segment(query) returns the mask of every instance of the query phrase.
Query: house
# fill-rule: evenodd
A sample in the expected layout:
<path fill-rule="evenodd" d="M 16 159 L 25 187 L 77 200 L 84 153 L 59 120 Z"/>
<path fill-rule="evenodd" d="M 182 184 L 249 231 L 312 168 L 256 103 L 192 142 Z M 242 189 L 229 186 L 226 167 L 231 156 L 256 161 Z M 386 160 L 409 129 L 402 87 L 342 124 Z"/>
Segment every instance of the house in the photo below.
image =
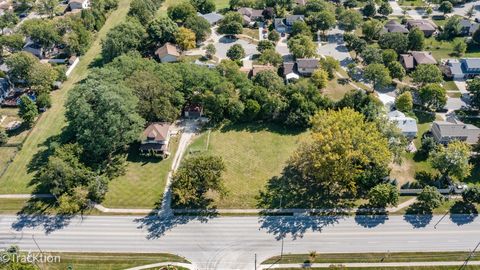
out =
<path fill-rule="evenodd" d="M 69 0 L 68 3 L 69 8 L 73 11 L 74 10 L 88 9 L 90 6 L 90 0 Z"/>
<path fill-rule="evenodd" d="M 467 19 L 461 19 L 459 23 L 460 27 L 460 34 L 464 36 L 470 36 L 479 28 L 479 24 L 478 23 L 474 23 Z"/>
<path fill-rule="evenodd" d="M 287 25 L 284 23 L 284 19 L 282 18 L 275 18 L 274 21 L 275 30 L 280 33 L 286 33 L 288 29 Z"/>
<path fill-rule="evenodd" d="M 318 59 L 310 58 L 301 58 L 296 61 L 298 73 L 303 76 L 310 76 L 319 66 L 319 61 Z"/>
<path fill-rule="evenodd" d="M 223 20 L 223 15 L 220 14 L 215 12 L 205 14 L 197 13 L 197 15 L 203 18 L 208 21 L 211 26 L 216 25 L 222 18 Z"/>
<path fill-rule="evenodd" d="M 276 67 L 275 67 L 271 65 L 253 65 L 250 73 L 251 77 L 253 77 L 257 75 L 259 73 L 263 71 L 271 71 L 275 73 L 276 73 L 277 70 Z"/>
<path fill-rule="evenodd" d="M 12 87 L 8 79 L 4 78 L 0 78 L 0 103 L 2 103 L 5 98 L 11 93 Z"/>
<path fill-rule="evenodd" d="M 430 52 L 420 51 L 412 51 L 406 54 L 400 54 L 400 57 L 399 61 L 406 70 L 411 70 L 413 69 L 417 66 L 421 64 L 437 64 L 437 62 Z"/>
<path fill-rule="evenodd" d="M 390 122 L 395 123 L 405 137 L 409 139 L 414 139 L 417 135 L 418 129 L 416 120 L 413 118 L 405 116 L 405 114 L 397 110 L 390 112 L 387 115 Z"/>
<path fill-rule="evenodd" d="M 172 44 L 167 42 L 162 47 L 158 48 L 155 52 L 155 54 L 160 61 L 160 62 L 165 63 L 174 62 L 178 61 L 180 54 L 177 49 L 175 45 Z"/>
<path fill-rule="evenodd" d="M 394 20 L 391 20 L 387 22 L 384 27 L 384 32 L 397 33 L 409 34 L 409 31 L 405 26 Z"/>
<path fill-rule="evenodd" d="M 184 111 L 184 117 L 188 118 L 192 118 L 194 119 L 202 117 L 203 113 L 203 108 L 201 105 L 197 104 L 191 104 L 187 106 L 186 106 L 183 111 Z"/>
<path fill-rule="evenodd" d="M 296 63 L 294 62 L 284 62 L 283 65 L 283 69 L 282 73 L 286 83 L 296 80 L 297 80 L 301 77 L 297 74 L 296 69 L 297 71 Z"/>
<path fill-rule="evenodd" d="M 142 154 L 153 154 L 157 155 L 168 156 L 169 154 L 168 150 L 168 146 L 171 134 L 171 128 L 170 124 L 162 122 L 156 122 L 149 125 L 144 131 L 141 138 L 141 144 L 139 149 Z"/>
<path fill-rule="evenodd" d="M 447 60 L 443 67 L 443 71 L 446 76 L 455 79 L 459 79 L 466 78 L 464 79 L 472 78 L 476 76 L 480 75 L 480 58 L 465 58 L 461 59 L 451 59 Z"/>
<path fill-rule="evenodd" d="M 40 59 L 44 59 L 52 57 L 52 55 L 59 53 L 59 50 L 53 46 L 48 48 L 45 48 L 38 43 L 35 42 L 29 39 L 27 39 L 26 43 L 23 48 L 22 50 L 30 53 L 34 55 Z"/>
<path fill-rule="evenodd" d="M 305 16 L 303 15 L 289 15 L 291 16 L 287 16 L 285 20 L 285 24 L 289 27 L 293 26 L 293 23 L 296 21 L 300 21 L 298 20 L 304 21 Z"/>
<path fill-rule="evenodd" d="M 244 24 L 249 24 L 255 21 L 262 21 L 264 20 L 263 11 L 265 10 L 258 9 L 254 9 L 246 7 L 243 7 L 238 9 L 238 12 L 243 16 L 244 20 Z"/>
<path fill-rule="evenodd" d="M 447 118 L 447 121 L 434 121 L 432 125 L 431 130 L 433 137 L 437 143 L 446 144 L 454 140 L 462 141 L 471 144 L 476 144 L 480 135 L 480 128 L 470 124 L 466 124 L 454 118 Z"/>
<path fill-rule="evenodd" d="M 424 33 L 425 37 L 429 37 L 433 35 L 436 31 L 437 27 L 432 21 L 424 19 L 420 19 L 416 20 L 407 20 L 406 26 L 410 31 L 415 27 L 419 29 Z"/>

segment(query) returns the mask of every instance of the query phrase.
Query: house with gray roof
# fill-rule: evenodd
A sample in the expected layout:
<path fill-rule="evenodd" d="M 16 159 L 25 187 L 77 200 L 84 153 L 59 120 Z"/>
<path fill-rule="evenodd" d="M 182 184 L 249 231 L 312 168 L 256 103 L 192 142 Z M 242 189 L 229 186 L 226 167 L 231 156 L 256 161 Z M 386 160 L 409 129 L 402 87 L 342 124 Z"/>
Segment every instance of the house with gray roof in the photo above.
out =
<path fill-rule="evenodd" d="M 303 76 L 310 76 L 315 70 L 319 68 L 319 60 L 314 58 L 300 58 L 296 60 L 297 68 L 298 73 Z"/>
<path fill-rule="evenodd" d="M 244 24 L 250 24 L 256 21 L 262 21 L 264 20 L 263 11 L 265 10 L 259 9 L 254 9 L 247 7 L 243 7 L 238 9 L 238 12 L 243 16 Z"/>
<path fill-rule="evenodd" d="M 286 83 L 296 80 L 298 80 L 300 77 L 297 72 L 297 67 L 295 62 L 284 62 L 283 64 L 282 73 Z"/>
<path fill-rule="evenodd" d="M 409 34 L 409 31 L 405 26 L 394 20 L 391 20 L 385 24 L 384 28 L 384 32 L 397 33 Z"/>
<path fill-rule="evenodd" d="M 290 27 L 294 25 L 292 24 L 296 21 L 300 21 L 298 20 L 304 21 L 305 16 L 303 15 L 291 15 L 286 17 L 285 24 Z"/>
<path fill-rule="evenodd" d="M 465 79 L 472 78 L 476 76 L 480 75 L 480 58 L 463 58 L 461 59 L 450 59 L 446 61 L 443 71 L 446 76 L 454 79 L 458 79 L 465 78 Z"/>
<path fill-rule="evenodd" d="M 433 21 L 424 19 L 414 19 L 410 20 L 407 20 L 406 26 L 410 31 L 415 27 L 419 29 L 424 33 L 425 37 L 429 37 L 433 35 L 436 31 L 437 27 Z"/>
<path fill-rule="evenodd" d="M 417 125 L 417 121 L 414 118 L 408 117 L 403 113 L 397 110 L 391 112 L 387 115 L 390 122 L 395 123 L 405 137 L 409 139 L 414 139 L 417 135 L 418 129 Z"/>
<path fill-rule="evenodd" d="M 480 128 L 470 124 L 466 124 L 454 118 L 448 118 L 447 121 L 434 121 L 432 125 L 431 130 L 433 137 L 437 143 L 446 144 L 452 141 L 456 140 L 465 142 L 469 144 L 477 144 L 480 134 Z"/>
<path fill-rule="evenodd" d="M 288 27 L 284 22 L 284 18 L 275 18 L 274 21 L 275 30 L 280 33 L 286 33 L 288 29 Z"/>
<path fill-rule="evenodd" d="M 460 34 L 464 36 L 470 36 L 479 28 L 479 24 L 471 21 L 467 19 L 463 19 L 459 21 L 460 29 Z"/>
<path fill-rule="evenodd" d="M 197 13 L 197 15 L 203 18 L 208 21 L 211 26 L 216 25 L 222 18 L 223 20 L 223 15 L 220 14 L 215 12 L 205 14 Z"/>
<path fill-rule="evenodd" d="M 12 87 L 8 79 L 4 78 L 0 78 L 0 103 L 11 93 L 12 89 Z"/>
<path fill-rule="evenodd" d="M 431 53 L 432 52 L 418 51 L 412 51 L 406 54 L 400 54 L 400 58 L 399 61 L 406 70 L 411 70 L 413 69 L 417 66 L 421 64 L 437 64 L 436 60 Z"/>

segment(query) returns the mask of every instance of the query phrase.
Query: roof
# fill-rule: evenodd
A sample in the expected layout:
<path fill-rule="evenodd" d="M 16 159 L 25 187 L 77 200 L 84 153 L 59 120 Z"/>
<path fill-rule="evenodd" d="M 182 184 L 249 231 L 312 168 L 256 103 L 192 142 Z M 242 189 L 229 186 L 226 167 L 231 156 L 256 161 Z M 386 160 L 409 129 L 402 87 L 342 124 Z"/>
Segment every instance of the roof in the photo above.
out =
<path fill-rule="evenodd" d="M 432 127 L 435 126 L 439 131 L 441 137 L 466 137 L 466 142 L 471 143 L 476 143 L 480 134 L 480 128 L 470 124 L 465 124 L 457 120 L 455 121 L 434 121 Z"/>
<path fill-rule="evenodd" d="M 172 44 L 167 42 L 163 46 L 159 48 L 155 51 L 155 55 L 156 55 L 160 58 L 162 58 L 167 55 L 180 56 L 180 55 L 176 47 Z"/>
<path fill-rule="evenodd" d="M 269 65 L 253 65 L 252 72 L 252 76 L 256 76 L 259 73 L 263 71 L 271 71 L 275 72 L 276 70 L 277 69 L 273 66 Z"/>
<path fill-rule="evenodd" d="M 283 75 L 285 76 L 291 73 L 295 73 L 294 70 L 295 66 L 295 62 L 284 62 L 283 65 Z"/>
<path fill-rule="evenodd" d="M 241 7 L 243 8 L 239 8 L 238 11 L 239 13 L 246 16 L 250 18 L 253 17 L 262 17 L 263 15 L 263 10 L 261 9 L 254 9 L 247 7 Z"/>
<path fill-rule="evenodd" d="M 401 59 L 403 64 L 405 68 L 410 69 L 414 68 L 414 59 L 412 55 L 410 54 L 400 54 L 400 59 Z"/>
<path fill-rule="evenodd" d="M 291 21 L 304 20 L 305 16 L 303 15 L 289 15 L 291 16 L 287 16 L 286 19 L 287 21 Z"/>
<path fill-rule="evenodd" d="M 480 58 L 465 58 L 464 61 L 465 64 L 468 69 L 480 69 Z"/>
<path fill-rule="evenodd" d="M 385 24 L 385 30 L 386 28 L 388 32 L 392 32 L 407 33 L 409 32 L 407 28 L 403 25 L 402 25 L 398 22 L 394 20 L 391 20 Z"/>
<path fill-rule="evenodd" d="M 413 51 L 409 53 L 413 56 L 417 64 L 436 64 L 437 62 L 430 52 L 418 51 Z"/>
<path fill-rule="evenodd" d="M 296 63 L 298 68 L 318 68 L 319 64 L 319 60 L 318 59 L 310 58 L 299 58 L 301 59 L 297 59 Z"/>
<path fill-rule="evenodd" d="M 417 133 L 418 129 L 416 120 L 410 117 L 406 117 L 403 113 L 397 110 L 389 113 L 388 112 L 388 117 L 391 122 L 395 122 L 398 128 L 404 133 Z"/>
<path fill-rule="evenodd" d="M 142 140 L 146 140 L 146 139 L 150 141 L 154 140 L 157 141 L 164 141 L 168 139 L 168 134 L 171 126 L 167 123 L 163 122 L 156 122 L 151 124 L 145 129 L 143 133 Z"/>
<path fill-rule="evenodd" d="M 284 27 L 286 26 L 284 22 L 284 19 L 282 18 L 276 18 L 275 17 L 274 22 L 275 27 L 279 27 L 284 26 Z"/>
<path fill-rule="evenodd" d="M 459 25 L 462 27 L 470 27 L 472 26 L 472 22 L 469 20 L 467 19 L 463 19 L 459 21 Z"/>
<path fill-rule="evenodd" d="M 74 3 L 78 3 L 81 4 L 85 2 L 87 0 L 69 0 L 68 4 Z"/>
<path fill-rule="evenodd" d="M 407 24 L 411 27 L 418 27 L 419 29 L 424 31 L 427 30 L 435 31 L 437 28 L 437 26 L 432 22 L 433 21 L 420 19 L 421 20 L 407 20 Z"/>
<path fill-rule="evenodd" d="M 198 17 L 199 16 L 203 18 L 208 21 L 211 25 L 216 23 L 222 19 L 223 19 L 223 15 L 220 14 L 215 12 L 210 13 L 204 14 L 198 13 Z"/>

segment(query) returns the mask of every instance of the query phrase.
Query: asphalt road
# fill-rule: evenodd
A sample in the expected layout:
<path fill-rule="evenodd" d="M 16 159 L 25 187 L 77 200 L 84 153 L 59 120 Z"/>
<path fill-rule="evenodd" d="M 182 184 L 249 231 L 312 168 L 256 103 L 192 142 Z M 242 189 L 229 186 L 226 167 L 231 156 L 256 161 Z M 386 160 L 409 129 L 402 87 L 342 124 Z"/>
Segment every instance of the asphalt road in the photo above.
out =
<path fill-rule="evenodd" d="M 255 253 L 258 263 L 281 252 L 282 236 L 284 236 L 284 253 L 303 253 L 311 251 L 324 252 L 448 251 L 472 250 L 480 239 L 480 229 L 478 218 L 466 216 L 448 216 L 443 217 L 439 216 L 396 216 L 384 217 L 380 216 L 368 217 L 285 217 L 224 217 L 199 220 L 192 217 L 186 217 L 166 220 L 156 217 L 96 217 L 92 216 L 68 220 L 45 217 L 32 217 L 0 216 L 0 248 L 15 244 L 26 250 L 37 250 L 32 235 L 43 251 L 115 252 L 167 252 L 182 255 L 195 264 L 198 269 L 254 269 Z"/>

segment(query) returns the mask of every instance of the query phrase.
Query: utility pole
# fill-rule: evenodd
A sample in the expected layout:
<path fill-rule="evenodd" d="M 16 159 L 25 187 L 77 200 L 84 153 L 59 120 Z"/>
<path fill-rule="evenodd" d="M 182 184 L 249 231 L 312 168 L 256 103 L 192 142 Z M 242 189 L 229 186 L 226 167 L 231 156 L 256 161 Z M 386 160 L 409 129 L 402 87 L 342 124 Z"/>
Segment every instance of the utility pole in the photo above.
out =
<path fill-rule="evenodd" d="M 255 252 L 254 257 L 254 264 L 255 262 L 254 266 L 255 264 L 255 270 L 257 269 L 257 255 Z"/>
<path fill-rule="evenodd" d="M 466 259 L 464 263 L 459 269 L 460 270 L 464 269 L 468 264 L 469 260 L 473 257 L 476 251 L 480 245 L 480 241 L 473 250 Z"/>
<path fill-rule="evenodd" d="M 281 260 L 283 258 L 284 244 L 284 236 L 282 236 L 281 245 Z"/>

